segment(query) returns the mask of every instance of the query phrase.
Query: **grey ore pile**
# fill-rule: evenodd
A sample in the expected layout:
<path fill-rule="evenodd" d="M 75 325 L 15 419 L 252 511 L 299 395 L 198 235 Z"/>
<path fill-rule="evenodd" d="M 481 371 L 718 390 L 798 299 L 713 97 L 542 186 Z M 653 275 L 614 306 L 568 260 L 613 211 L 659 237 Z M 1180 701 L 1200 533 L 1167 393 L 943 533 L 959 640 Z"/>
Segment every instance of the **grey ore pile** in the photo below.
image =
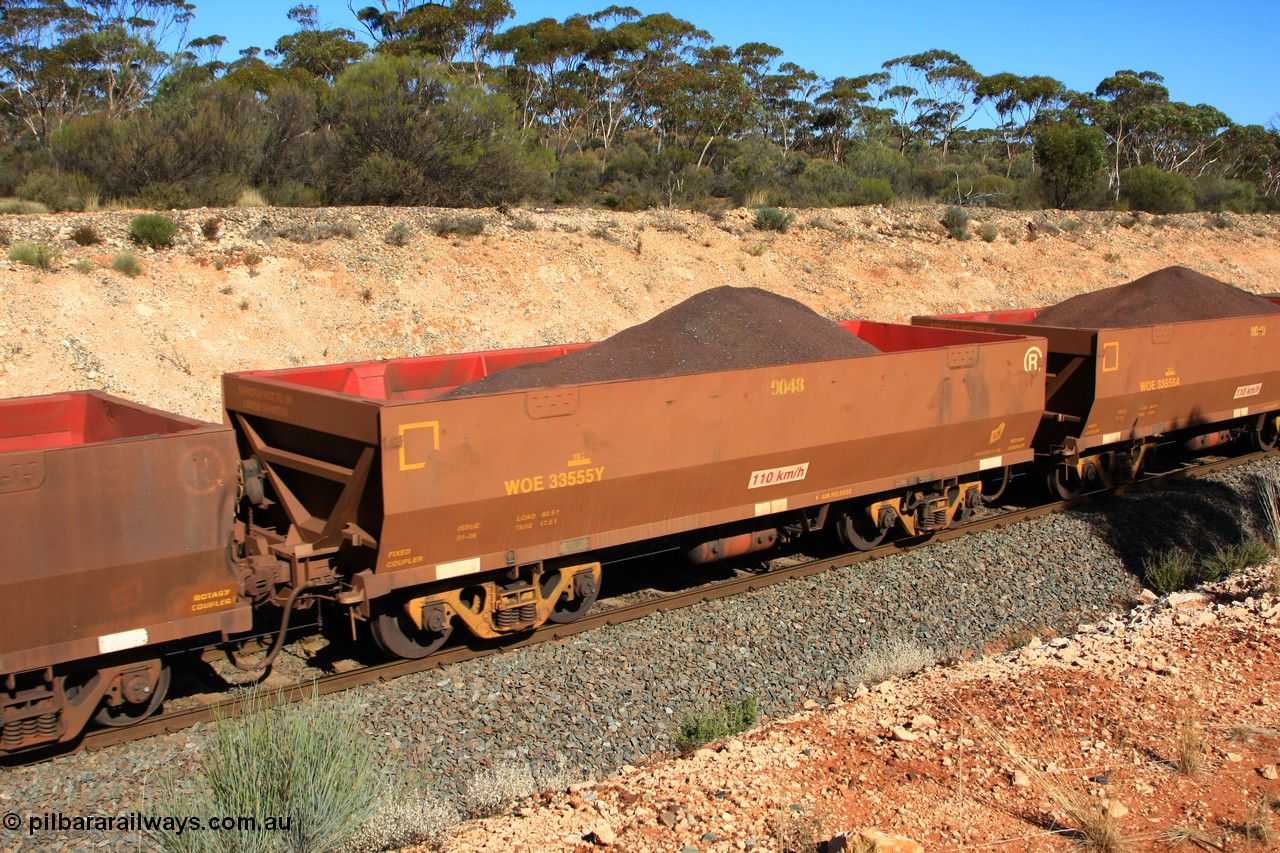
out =
<path fill-rule="evenodd" d="M 1268 300 L 1182 266 L 1172 266 L 1151 273 L 1128 283 L 1072 297 L 1042 311 L 1029 323 L 1037 325 L 1082 328 L 1111 328 L 1280 313 L 1280 307 Z"/>
<path fill-rule="evenodd" d="M 879 350 L 795 300 L 755 288 L 720 286 L 697 294 L 650 319 L 591 346 L 548 361 L 510 368 L 461 386 L 443 395 L 440 399 L 555 386 L 648 378 L 867 356 Z"/>

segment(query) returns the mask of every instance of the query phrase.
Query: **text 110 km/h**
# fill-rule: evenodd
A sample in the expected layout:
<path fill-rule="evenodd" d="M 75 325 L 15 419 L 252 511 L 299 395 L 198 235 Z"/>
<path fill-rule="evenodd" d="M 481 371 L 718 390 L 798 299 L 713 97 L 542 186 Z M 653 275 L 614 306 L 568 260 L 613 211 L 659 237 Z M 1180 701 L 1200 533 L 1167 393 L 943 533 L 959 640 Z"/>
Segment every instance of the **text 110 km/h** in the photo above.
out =
<path fill-rule="evenodd" d="M 806 479 L 809 462 L 795 465 L 751 472 L 747 488 L 752 489 L 792 482 L 797 482 Z"/>

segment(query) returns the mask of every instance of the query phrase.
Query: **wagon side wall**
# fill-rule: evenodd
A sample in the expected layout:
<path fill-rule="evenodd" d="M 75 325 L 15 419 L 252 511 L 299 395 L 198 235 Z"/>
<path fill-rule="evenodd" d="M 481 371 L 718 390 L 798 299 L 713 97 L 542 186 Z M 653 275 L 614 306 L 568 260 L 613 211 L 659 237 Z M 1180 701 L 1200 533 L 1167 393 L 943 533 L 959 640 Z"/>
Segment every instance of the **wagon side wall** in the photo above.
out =
<path fill-rule="evenodd" d="M 1070 438 L 1079 450 L 1280 410 L 1280 323 L 1271 315 L 1104 329 L 1064 329 L 1020 323 L 991 322 L 989 313 L 941 317 L 915 317 L 913 323 L 943 327 L 1046 335 L 1049 349 L 1047 365 L 1051 374 L 1073 371 L 1064 382 L 1050 377 L 1046 412 L 1069 417 L 1065 420 L 1047 420 L 1037 438 L 1038 448 L 1058 447 Z"/>
<path fill-rule="evenodd" d="M 1043 338 L 995 339 L 962 335 L 963 345 L 883 354 L 863 358 L 509 393 L 382 408 L 382 479 L 386 514 L 375 580 L 366 578 L 366 589 L 376 595 L 398 586 L 567 555 L 812 506 L 1031 459 L 1031 438 L 1042 414 L 1045 373 L 1030 351 L 1044 351 Z"/>
<path fill-rule="evenodd" d="M 176 433 L 0 454 L 0 467 L 14 475 L 0 481 L 0 512 L 13 532 L 0 555 L 0 591 L 7 613 L 0 621 L 0 673 L 21 671 L 206 633 L 248 630 L 251 616 L 236 594 L 229 553 L 233 507 L 237 488 L 235 444 L 231 429 L 208 424 Z"/>

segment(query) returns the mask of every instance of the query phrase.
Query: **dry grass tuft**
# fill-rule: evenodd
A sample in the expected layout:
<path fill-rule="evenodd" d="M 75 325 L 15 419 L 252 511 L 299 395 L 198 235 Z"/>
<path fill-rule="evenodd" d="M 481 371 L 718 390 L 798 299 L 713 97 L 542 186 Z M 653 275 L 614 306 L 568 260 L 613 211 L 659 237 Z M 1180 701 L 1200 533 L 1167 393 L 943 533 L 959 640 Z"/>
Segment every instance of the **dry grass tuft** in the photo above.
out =
<path fill-rule="evenodd" d="M 1122 853 L 1130 848 L 1119 824 L 1119 819 L 1108 805 L 1074 791 L 1052 778 L 1024 755 L 1007 737 L 997 730 L 986 720 L 969 713 L 973 725 L 1002 750 L 1028 777 L 1034 786 L 1049 799 L 1056 811 L 1064 815 L 1067 823 L 1079 838 L 1085 849 L 1102 853 Z"/>
<path fill-rule="evenodd" d="M 820 848 L 829 837 L 827 829 L 831 820 L 829 815 L 822 807 L 806 808 L 800 804 L 795 804 L 785 809 L 779 809 L 774 820 L 774 837 L 779 853 L 809 853 Z M 858 853 L 856 848 L 849 853 Z"/>
<path fill-rule="evenodd" d="M 239 208 L 259 208 L 268 206 L 267 200 L 261 191 L 255 188 L 246 188 L 241 192 L 236 201 L 235 206 Z"/>
<path fill-rule="evenodd" d="M 525 763 L 509 761 L 479 772 L 466 783 L 462 796 L 463 813 L 472 818 L 481 818 L 500 814 L 520 800 L 537 793 L 538 787 L 529 766 Z"/>
<path fill-rule="evenodd" d="M 1204 760 L 1204 745 L 1200 727 L 1192 718 L 1186 718 L 1180 722 L 1175 745 L 1174 765 L 1180 775 L 1189 776 L 1195 775 L 1203 768 Z"/>
<path fill-rule="evenodd" d="M 1215 850 L 1222 851 L 1226 849 L 1224 845 L 1202 831 L 1194 828 L 1175 826 L 1164 830 L 1161 834 L 1163 842 L 1173 849 L 1188 844 L 1202 850 Z"/>
<path fill-rule="evenodd" d="M 1280 839 L 1280 833 L 1275 829 L 1272 812 L 1273 804 L 1270 796 L 1264 791 L 1260 791 L 1254 802 L 1254 808 L 1253 813 L 1244 825 L 1245 838 L 1271 845 Z"/>
<path fill-rule="evenodd" d="M 1256 483 L 1266 522 L 1267 533 L 1272 550 L 1280 553 L 1280 479 L 1275 476 L 1259 475 Z M 1280 595 L 1280 559 L 1272 563 L 1271 582 L 1271 592 Z"/>
<path fill-rule="evenodd" d="M 1261 738 L 1280 738 L 1280 729 L 1248 723 L 1236 723 L 1226 726 L 1226 736 L 1233 741 L 1251 743 Z"/>
<path fill-rule="evenodd" d="M 864 652 L 856 666 L 856 670 L 860 672 L 863 680 L 870 684 L 876 684 L 892 678 L 913 674 L 935 663 L 940 656 L 934 651 L 910 639 L 895 638 L 882 645 L 875 646 Z"/>

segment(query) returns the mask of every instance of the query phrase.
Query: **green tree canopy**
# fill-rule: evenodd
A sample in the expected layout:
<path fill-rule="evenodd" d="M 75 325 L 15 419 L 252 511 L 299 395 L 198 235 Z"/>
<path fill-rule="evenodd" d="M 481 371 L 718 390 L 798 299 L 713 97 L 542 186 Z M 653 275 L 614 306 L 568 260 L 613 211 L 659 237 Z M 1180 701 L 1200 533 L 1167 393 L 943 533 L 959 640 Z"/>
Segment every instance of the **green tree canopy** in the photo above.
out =
<path fill-rule="evenodd" d="M 1105 165 L 1105 138 L 1099 130 L 1090 126 L 1066 122 L 1059 122 L 1045 127 L 1037 134 L 1034 145 L 1034 156 L 1048 200 L 1055 208 L 1064 209 L 1070 202 L 1092 186 Z"/>

